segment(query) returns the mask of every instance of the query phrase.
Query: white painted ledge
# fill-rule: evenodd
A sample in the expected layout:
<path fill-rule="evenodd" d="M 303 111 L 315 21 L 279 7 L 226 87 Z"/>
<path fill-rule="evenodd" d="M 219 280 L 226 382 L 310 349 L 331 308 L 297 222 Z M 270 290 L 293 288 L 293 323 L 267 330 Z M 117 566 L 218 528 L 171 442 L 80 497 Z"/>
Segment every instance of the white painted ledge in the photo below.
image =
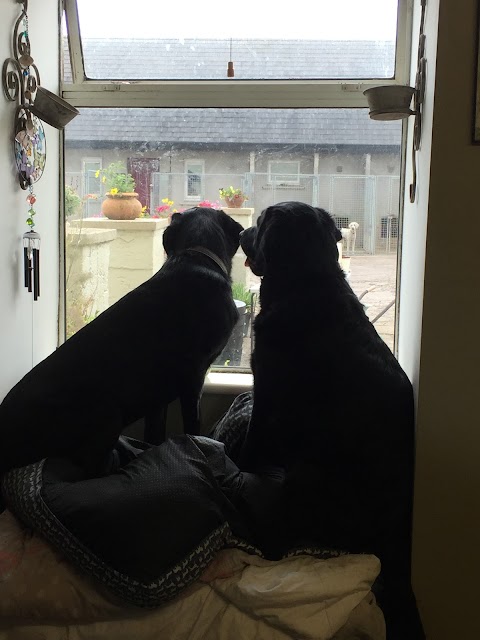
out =
<path fill-rule="evenodd" d="M 253 375 L 250 373 L 235 373 L 211 372 L 206 376 L 203 390 L 205 394 L 219 394 L 238 395 L 244 392 L 252 390 L 253 384 Z"/>

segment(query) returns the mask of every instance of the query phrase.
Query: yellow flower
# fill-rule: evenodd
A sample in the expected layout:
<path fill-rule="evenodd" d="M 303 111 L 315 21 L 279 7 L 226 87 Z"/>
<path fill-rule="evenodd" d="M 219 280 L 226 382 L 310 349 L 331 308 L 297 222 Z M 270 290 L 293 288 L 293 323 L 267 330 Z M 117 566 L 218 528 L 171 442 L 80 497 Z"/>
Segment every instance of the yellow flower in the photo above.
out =
<path fill-rule="evenodd" d="M 95 173 L 95 178 L 98 178 L 100 174 L 100 170 L 97 170 Z"/>
<path fill-rule="evenodd" d="M 141 211 L 142 211 L 144 214 L 147 208 L 146 206 L 143 206 Z"/>
<path fill-rule="evenodd" d="M 110 190 L 110 194 L 112 195 L 115 195 L 119 193 L 118 188 L 113 188 Z"/>
<path fill-rule="evenodd" d="M 103 176 L 102 179 L 102 183 L 105 183 L 106 181 L 106 176 Z"/>

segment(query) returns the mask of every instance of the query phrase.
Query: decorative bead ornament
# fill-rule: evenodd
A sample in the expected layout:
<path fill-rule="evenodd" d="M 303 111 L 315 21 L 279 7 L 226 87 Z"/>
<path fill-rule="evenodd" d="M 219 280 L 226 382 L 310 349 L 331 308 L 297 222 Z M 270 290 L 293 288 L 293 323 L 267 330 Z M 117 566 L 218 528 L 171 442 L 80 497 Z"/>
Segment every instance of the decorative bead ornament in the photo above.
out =
<path fill-rule="evenodd" d="M 44 172 L 46 161 L 46 144 L 44 128 L 40 120 L 32 111 L 35 96 L 40 83 L 40 76 L 31 53 L 28 19 L 28 0 L 16 0 L 24 6 L 14 26 L 13 43 L 13 57 L 4 60 L 2 72 L 3 91 L 7 99 L 18 104 L 15 114 L 14 137 L 14 154 L 20 187 L 29 192 L 26 199 L 28 207 L 26 222 L 30 230 L 23 234 L 24 283 L 29 292 L 33 292 L 33 299 L 37 300 L 40 294 L 40 235 L 34 230 L 36 211 L 34 206 L 37 198 L 33 191 L 33 184 L 40 179 Z"/>

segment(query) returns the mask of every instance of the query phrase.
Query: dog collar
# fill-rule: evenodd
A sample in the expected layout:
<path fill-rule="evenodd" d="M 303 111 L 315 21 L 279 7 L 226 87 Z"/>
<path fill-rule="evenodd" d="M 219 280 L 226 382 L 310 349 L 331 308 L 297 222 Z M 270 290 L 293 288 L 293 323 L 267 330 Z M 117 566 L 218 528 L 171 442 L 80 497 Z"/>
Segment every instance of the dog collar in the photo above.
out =
<path fill-rule="evenodd" d="M 198 246 L 185 249 L 188 251 L 192 251 L 200 253 L 208 257 L 216 263 L 228 277 L 228 271 L 225 265 L 221 259 L 215 254 L 209 250 L 203 247 Z"/>

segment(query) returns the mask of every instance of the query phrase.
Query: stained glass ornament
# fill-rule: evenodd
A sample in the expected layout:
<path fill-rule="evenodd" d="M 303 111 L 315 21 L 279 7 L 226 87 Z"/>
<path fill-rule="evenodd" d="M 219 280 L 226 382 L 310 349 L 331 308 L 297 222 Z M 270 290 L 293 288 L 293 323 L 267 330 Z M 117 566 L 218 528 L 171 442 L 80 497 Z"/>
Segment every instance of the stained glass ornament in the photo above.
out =
<path fill-rule="evenodd" d="M 44 129 L 41 120 L 31 112 L 28 108 L 20 107 L 17 111 L 15 126 L 14 151 L 16 164 L 21 188 L 26 190 L 31 185 L 40 179 L 45 169 L 46 161 L 46 141 Z"/>

